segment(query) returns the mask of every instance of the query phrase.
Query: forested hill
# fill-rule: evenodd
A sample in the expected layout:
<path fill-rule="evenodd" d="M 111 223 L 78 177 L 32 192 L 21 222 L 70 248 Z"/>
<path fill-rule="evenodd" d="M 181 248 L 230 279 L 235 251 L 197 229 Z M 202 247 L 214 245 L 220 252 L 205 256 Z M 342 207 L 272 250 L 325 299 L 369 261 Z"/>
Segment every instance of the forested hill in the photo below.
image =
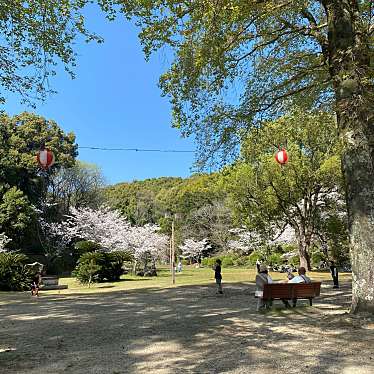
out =
<path fill-rule="evenodd" d="M 146 223 L 158 223 L 162 225 L 166 215 L 170 214 L 179 213 L 185 217 L 195 211 L 200 209 L 205 206 L 211 206 L 224 198 L 224 194 L 223 189 L 219 187 L 219 174 L 197 174 L 185 179 L 170 177 L 164 177 L 128 183 L 122 183 L 111 186 L 105 189 L 105 196 L 108 204 L 113 208 L 117 209 L 129 219 L 133 224 L 142 225 Z"/>

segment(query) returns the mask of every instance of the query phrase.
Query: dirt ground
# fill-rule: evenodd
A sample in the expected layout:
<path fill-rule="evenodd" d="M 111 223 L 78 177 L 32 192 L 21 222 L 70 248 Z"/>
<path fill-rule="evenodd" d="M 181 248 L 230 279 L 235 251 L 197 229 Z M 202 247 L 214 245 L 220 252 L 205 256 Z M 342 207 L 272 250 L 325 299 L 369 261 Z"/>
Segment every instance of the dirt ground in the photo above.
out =
<path fill-rule="evenodd" d="M 254 284 L 225 284 L 224 295 L 215 295 L 213 286 L 193 286 L 164 289 L 153 288 L 95 294 L 67 295 L 42 295 L 38 298 L 31 298 L 28 294 L 0 293 L 0 373 L 50 374 L 69 373 L 96 374 L 143 373 L 339 373 L 347 374 L 374 373 L 374 321 L 372 317 L 356 318 L 346 314 L 350 298 L 350 287 L 348 283 L 338 290 L 333 290 L 330 282 L 324 282 L 321 297 L 316 300 L 313 307 L 306 307 L 305 300 L 295 309 L 286 310 L 277 301 L 271 313 L 259 313 L 255 312 Z"/>

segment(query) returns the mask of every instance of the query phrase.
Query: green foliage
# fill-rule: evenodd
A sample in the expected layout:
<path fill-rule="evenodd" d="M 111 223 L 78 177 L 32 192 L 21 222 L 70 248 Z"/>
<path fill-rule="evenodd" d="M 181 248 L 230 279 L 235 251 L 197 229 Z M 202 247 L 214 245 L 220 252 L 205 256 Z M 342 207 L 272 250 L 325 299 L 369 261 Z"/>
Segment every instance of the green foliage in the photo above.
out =
<path fill-rule="evenodd" d="M 312 264 L 315 266 L 319 266 L 321 262 L 326 261 L 327 261 L 327 259 L 324 253 L 323 253 L 319 251 L 315 251 L 317 252 L 313 252 L 311 258 Z"/>
<path fill-rule="evenodd" d="M 147 56 L 166 45 L 173 49 L 175 58 L 169 69 L 160 79 L 161 87 L 172 103 L 173 123 L 185 135 L 193 134 L 199 143 L 200 159 L 201 163 L 207 164 L 212 154 L 222 151 L 226 159 L 237 149 L 238 139 L 251 128 L 258 128 L 258 118 L 274 117 L 292 102 L 301 103 L 308 107 L 329 103 L 334 93 L 333 82 L 343 82 L 347 85 L 349 76 L 356 83 L 354 73 L 361 53 L 371 57 L 372 42 L 370 34 L 371 15 L 370 1 L 350 2 L 335 1 L 327 2 L 313 0 L 269 1 L 226 0 L 216 1 L 196 0 L 192 3 L 180 0 L 156 1 L 133 0 L 124 2 L 122 9 L 127 16 L 134 18 L 141 29 L 139 36 Z M 362 85 L 368 97 L 372 90 L 372 71 L 369 57 L 362 64 Z M 365 53 L 353 36 L 348 38 L 346 33 L 339 32 L 342 24 L 346 30 L 356 30 L 355 36 L 362 35 Z M 352 18 L 343 17 L 345 13 L 357 15 Z M 337 78 L 344 75 L 345 79 Z M 348 64 L 352 70 L 347 69 Z"/>
<path fill-rule="evenodd" d="M 299 256 L 294 256 L 292 257 L 288 260 L 288 262 L 289 264 L 294 266 L 296 267 L 300 266 L 300 260 Z"/>
<path fill-rule="evenodd" d="M 252 266 L 256 265 L 256 261 L 259 260 L 261 260 L 263 257 L 262 253 L 258 251 L 253 251 L 248 257 L 248 261 L 249 265 L 253 265 Z"/>
<path fill-rule="evenodd" d="M 267 259 L 268 264 L 272 266 L 277 265 L 279 265 L 283 263 L 283 261 L 281 255 L 278 253 L 272 253 Z"/>
<path fill-rule="evenodd" d="M 250 256 L 238 256 L 240 257 L 235 257 L 233 258 L 233 262 L 234 266 L 243 267 L 247 265 L 248 265 L 249 257 Z"/>
<path fill-rule="evenodd" d="M 74 77 L 73 69 L 76 64 L 76 53 L 73 48 L 78 39 L 102 43 L 103 39 L 86 29 L 83 8 L 92 2 L 88 0 L 73 0 L 69 1 L 55 0 L 49 0 L 45 2 L 31 1 L 22 1 L 2 2 L 0 6 L 1 22 L 0 31 L 2 38 L 0 77 L 0 85 L 2 89 L 18 93 L 24 101 L 32 103 L 35 99 L 45 99 L 48 93 L 53 92 L 50 87 L 48 78 L 56 74 L 56 66 L 61 64 L 70 75 Z M 107 13 L 107 18 L 112 19 L 114 15 L 112 9 L 113 2 L 109 0 L 101 0 L 97 2 L 103 11 Z M 0 92 L 0 103 L 4 101 L 4 93 Z"/>
<path fill-rule="evenodd" d="M 5 291 L 21 291 L 30 289 L 32 280 L 32 275 L 29 269 L 25 266 L 28 259 L 25 255 L 17 253 L 4 252 L 0 254 L 0 290 Z"/>
<path fill-rule="evenodd" d="M 96 252 L 100 250 L 101 249 L 100 245 L 92 241 L 86 240 L 82 241 L 79 241 L 75 243 L 74 248 L 75 250 L 74 255 L 79 258 L 84 254 L 88 252 Z"/>
<path fill-rule="evenodd" d="M 202 263 L 203 266 L 212 267 L 215 265 L 216 259 L 219 257 L 206 257 L 208 258 L 203 258 L 201 263 Z"/>
<path fill-rule="evenodd" d="M 48 197 L 51 203 L 58 204 L 60 215 L 68 214 L 71 207 L 78 208 L 89 207 L 95 209 L 99 207 L 103 201 L 103 196 L 104 178 L 99 167 L 94 164 L 86 163 L 76 160 L 74 165 L 62 168 L 51 176 L 51 183 L 53 187 L 49 192 Z"/>
<path fill-rule="evenodd" d="M 229 267 L 234 266 L 234 256 L 226 255 L 227 256 L 222 256 L 220 257 L 222 262 L 222 266 L 225 267 Z"/>
<path fill-rule="evenodd" d="M 177 178 L 160 178 L 119 184 L 105 189 L 106 203 L 111 207 L 118 210 L 135 225 L 143 225 L 147 223 L 158 223 L 161 228 L 161 232 L 170 235 L 172 218 L 177 212 L 176 226 L 176 238 L 177 244 L 182 242 L 187 237 L 193 237 L 199 240 L 207 238 L 215 250 L 225 250 L 227 242 L 230 238 L 229 230 L 232 226 L 232 219 L 231 212 L 225 204 L 226 193 L 221 184 L 221 176 L 217 173 L 211 174 L 197 174 L 185 179 Z"/>
<path fill-rule="evenodd" d="M 72 166 L 77 153 L 74 133 L 65 134 L 55 122 L 31 113 L 24 113 L 10 117 L 3 112 L 0 115 L 0 227 L 0 231 L 5 231 L 12 240 L 13 248 L 23 248 L 26 241 L 28 247 L 40 245 L 36 225 L 34 212 L 32 205 L 40 209 L 45 206 L 40 202 L 45 202 L 51 175 L 62 167 Z M 55 153 L 56 164 L 42 174 L 36 160 L 36 155 L 43 144 Z M 59 215 L 53 207 L 45 210 L 46 215 Z"/>
<path fill-rule="evenodd" d="M 118 251 L 109 253 L 103 252 L 91 252 L 85 253 L 80 257 L 73 275 L 83 284 L 90 283 L 95 281 L 99 282 L 108 281 L 118 281 L 123 273 L 123 263 L 131 259 L 131 255 L 125 252 Z"/>
<path fill-rule="evenodd" d="M 15 187 L 12 187 L 4 193 L 2 197 L 2 202 L 0 199 L 0 232 L 3 231 L 9 238 L 14 238 L 13 242 L 19 243 L 19 239 L 23 234 L 33 217 L 34 212 L 27 197 L 25 196 L 23 192 Z"/>
<path fill-rule="evenodd" d="M 81 263 L 78 265 L 77 269 L 74 274 L 77 279 L 78 279 L 80 283 L 84 284 L 88 284 L 90 287 L 90 284 L 95 282 L 98 281 L 98 275 L 101 269 L 100 265 L 96 264 L 95 260 L 91 258 L 91 259 Z"/>

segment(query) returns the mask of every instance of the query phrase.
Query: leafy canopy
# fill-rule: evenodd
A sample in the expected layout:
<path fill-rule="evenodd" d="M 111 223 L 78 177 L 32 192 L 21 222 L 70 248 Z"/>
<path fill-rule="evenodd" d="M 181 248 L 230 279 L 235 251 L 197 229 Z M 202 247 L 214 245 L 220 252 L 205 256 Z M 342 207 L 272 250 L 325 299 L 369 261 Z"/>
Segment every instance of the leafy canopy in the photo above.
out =
<path fill-rule="evenodd" d="M 202 0 L 187 1 L 175 0 L 127 0 L 122 2 L 122 11 L 135 19 L 141 29 L 140 36 L 146 56 L 164 46 L 172 47 L 174 59 L 170 68 L 159 80 L 164 93 L 170 97 L 173 110 L 174 126 L 181 129 L 184 135 L 195 134 L 200 145 L 200 159 L 204 164 L 211 155 L 221 149 L 225 157 L 229 157 L 239 144 L 238 138 L 245 137 L 249 127 L 264 116 L 271 117 L 285 112 L 288 99 L 292 97 L 293 103 L 302 103 L 310 105 L 327 102 L 332 96 L 334 88 L 343 82 L 349 83 L 350 72 L 338 65 L 353 53 L 350 49 L 352 26 L 355 34 L 363 40 L 362 47 L 368 54 L 365 68 L 359 69 L 359 75 L 366 79 L 366 85 L 372 85 L 373 69 L 369 67 L 373 49 L 367 47 L 373 43 L 373 9 L 370 1 L 266 0 L 251 1 L 245 0 L 222 0 L 218 1 Z"/>

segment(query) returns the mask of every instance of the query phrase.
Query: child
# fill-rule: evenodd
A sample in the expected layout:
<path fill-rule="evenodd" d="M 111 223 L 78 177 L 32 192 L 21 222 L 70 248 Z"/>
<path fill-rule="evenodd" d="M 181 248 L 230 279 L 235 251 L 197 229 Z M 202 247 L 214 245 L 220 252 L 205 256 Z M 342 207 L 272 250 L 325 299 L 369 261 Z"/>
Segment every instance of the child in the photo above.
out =
<path fill-rule="evenodd" d="M 182 272 L 182 263 L 183 262 L 179 261 L 177 267 L 177 272 Z"/>
<path fill-rule="evenodd" d="M 221 260 L 219 259 L 217 259 L 214 267 L 215 273 L 215 278 L 217 286 L 217 293 L 222 294 L 223 294 L 222 287 L 222 283 L 221 266 Z"/>
<path fill-rule="evenodd" d="M 40 277 L 40 273 L 37 273 L 34 277 L 31 286 L 31 296 L 39 296 L 38 291 L 39 293 Z"/>

